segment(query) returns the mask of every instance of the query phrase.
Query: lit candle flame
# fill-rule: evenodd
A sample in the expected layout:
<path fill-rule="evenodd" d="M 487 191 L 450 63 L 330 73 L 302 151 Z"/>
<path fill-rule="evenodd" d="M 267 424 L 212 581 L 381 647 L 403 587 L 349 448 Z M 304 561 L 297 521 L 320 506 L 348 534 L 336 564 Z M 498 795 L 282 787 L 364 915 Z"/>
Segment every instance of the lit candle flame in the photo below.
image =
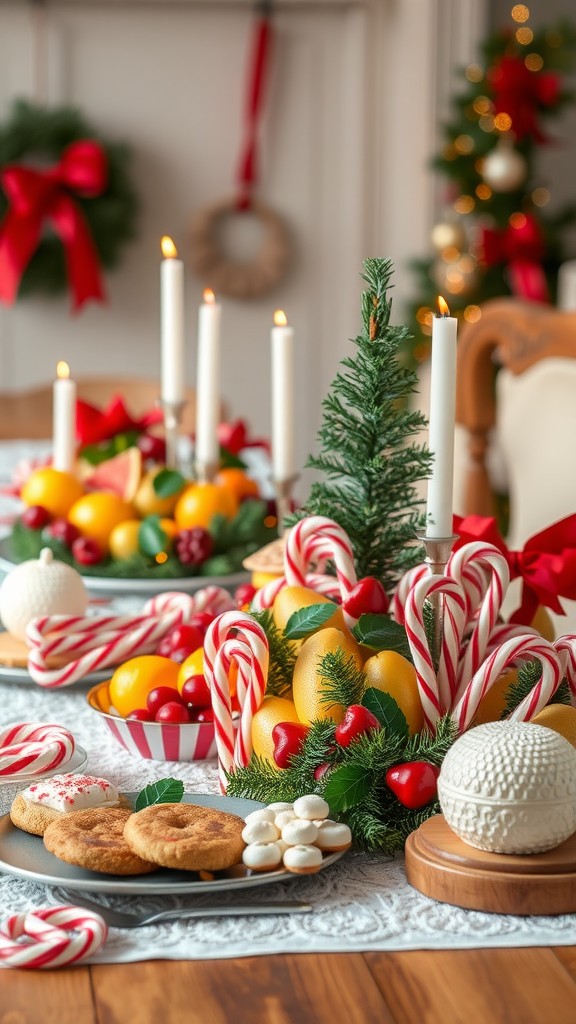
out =
<path fill-rule="evenodd" d="M 274 314 L 274 322 L 275 326 L 287 326 L 287 319 L 286 315 L 283 310 L 276 310 Z"/>
<path fill-rule="evenodd" d="M 203 292 L 203 301 L 205 304 L 212 305 L 215 303 L 215 295 L 211 288 L 206 288 Z"/>
<path fill-rule="evenodd" d="M 175 245 L 172 239 L 168 236 L 163 236 L 161 240 L 161 248 L 163 257 L 167 259 L 173 259 L 177 257 L 178 253 Z"/>
<path fill-rule="evenodd" d="M 448 304 L 442 296 L 438 296 L 438 306 L 441 316 L 450 316 L 450 310 Z"/>
<path fill-rule="evenodd" d="M 64 361 L 58 361 L 56 369 L 58 379 L 65 379 L 69 377 L 70 373 L 68 364 Z"/>

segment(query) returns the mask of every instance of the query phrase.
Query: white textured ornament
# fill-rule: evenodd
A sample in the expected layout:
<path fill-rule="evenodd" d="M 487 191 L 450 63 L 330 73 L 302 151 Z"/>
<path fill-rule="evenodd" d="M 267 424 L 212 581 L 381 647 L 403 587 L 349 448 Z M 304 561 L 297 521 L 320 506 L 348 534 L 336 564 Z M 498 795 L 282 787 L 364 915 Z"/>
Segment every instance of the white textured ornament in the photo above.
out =
<path fill-rule="evenodd" d="M 51 550 L 46 548 L 41 551 L 38 559 L 28 560 L 18 565 L 5 577 L 0 587 L 0 617 L 5 628 L 8 632 L 22 640 L 26 638 L 26 629 L 30 621 L 38 616 L 67 615 L 84 615 L 88 606 L 88 593 L 81 575 L 72 567 L 54 558 Z"/>
<path fill-rule="evenodd" d="M 552 729 L 530 723 L 504 721 L 487 723 L 470 729 L 457 739 L 446 755 L 438 780 L 438 797 L 447 824 L 463 841 L 476 848 L 490 852 L 516 854 L 540 853 L 555 848 L 576 831 L 576 748 Z"/>
<path fill-rule="evenodd" d="M 503 193 L 512 192 L 523 184 L 527 176 L 527 166 L 525 158 L 510 143 L 501 140 L 496 146 L 484 159 L 482 163 L 482 177 L 486 184 L 491 187 L 494 192 Z"/>

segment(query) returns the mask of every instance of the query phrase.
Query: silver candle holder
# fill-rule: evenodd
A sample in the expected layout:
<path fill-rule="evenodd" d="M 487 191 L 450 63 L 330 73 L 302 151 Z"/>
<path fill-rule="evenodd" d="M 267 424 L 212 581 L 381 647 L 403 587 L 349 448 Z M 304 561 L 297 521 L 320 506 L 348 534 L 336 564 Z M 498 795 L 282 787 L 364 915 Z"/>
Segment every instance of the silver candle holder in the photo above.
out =
<path fill-rule="evenodd" d="M 428 566 L 431 575 L 445 575 L 446 565 L 458 535 L 438 538 L 419 534 L 417 538 L 425 547 L 425 556 L 424 561 Z M 433 644 L 432 656 L 436 667 L 439 662 L 442 646 L 444 627 L 444 595 L 437 592 L 429 596 L 429 600 L 433 610 L 434 627 L 432 640 Z"/>
<path fill-rule="evenodd" d="M 198 483 L 211 483 L 217 475 L 219 468 L 219 462 L 208 462 L 195 460 L 194 466 L 195 468 L 195 476 Z"/>
<path fill-rule="evenodd" d="M 183 411 L 186 405 L 186 401 L 172 401 L 159 398 L 156 403 L 161 409 L 163 413 L 165 434 L 166 454 L 166 464 L 167 468 L 174 469 L 178 469 L 177 444 L 179 429 L 182 421 Z"/>
<path fill-rule="evenodd" d="M 295 484 L 299 478 L 299 474 L 295 474 L 283 480 L 273 479 L 277 512 L 278 535 L 281 537 L 285 535 L 286 530 L 283 524 L 286 517 L 291 510 L 291 501 Z"/>

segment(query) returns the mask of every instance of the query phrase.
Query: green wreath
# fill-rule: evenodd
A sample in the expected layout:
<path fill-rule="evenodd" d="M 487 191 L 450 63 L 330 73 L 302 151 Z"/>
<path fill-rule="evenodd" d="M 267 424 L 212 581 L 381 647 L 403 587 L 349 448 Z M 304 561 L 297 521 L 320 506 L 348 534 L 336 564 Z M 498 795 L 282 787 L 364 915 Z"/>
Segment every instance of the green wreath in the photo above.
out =
<path fill-rule="evenodd" d="M 0 127 L 0 169 L 12 164 L 51 165 L 58 162 L 64 150 L 72 143 L 87 139 L 97 142 L 105 153 L 107 161 L 107 183 L 104 192 L 92 198 L 74 197 L 85 218 L 102 267 L 109 270 L 118 264 L 121 247 L 135 236 L 135 223 L 139 204 L 128 175 L 129 151 L 125 144 L 108 142 L 100 138 L 93 128 L 76 109 L 69 107 L 48 109 L 18 99 L 4 125 Z M 67 291 L 68 281 L 63 244 L 59 238 L 47 225 L 39 245 L 24 272 L 18 292 L 19 297 L 34 294 L 54 295 Z M 8 200 L 0 188 L 0 224 L 8 209 Z"/>

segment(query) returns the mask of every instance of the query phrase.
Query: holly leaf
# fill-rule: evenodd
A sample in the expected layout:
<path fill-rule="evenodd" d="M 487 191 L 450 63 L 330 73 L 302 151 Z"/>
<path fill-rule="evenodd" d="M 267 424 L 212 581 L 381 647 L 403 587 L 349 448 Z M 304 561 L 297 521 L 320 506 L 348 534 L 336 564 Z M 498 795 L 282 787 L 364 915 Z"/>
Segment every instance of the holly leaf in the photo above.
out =
<path fill-rule="evenodd" d="M 153 489 L 156 495 L 161 498 L 167 498 L 179 492 L 183 487 L 185 483 L 185 479 L 183 475 L 176 470 L 164 468 L 159 471 L 155 476 L 153 480 Z"/>
<path fill-rule="evenodd" d="M 135 811 L 139 811 L 146 807 L 157 804 L 166 803 L 181 803 L 184 792 L 184 785 L 182 781 L 172 778 L 166 778 L 160 780 L 145 787 L 137 796 L 134 807 Z"/>
<path fill-rule="evenodd" d="M 363 614 L 351 631 L 359 643 L 372 648 L 377 651 L 390 650 L 400 654 L 408 660 L 412 662 L 412 656 L 404 627 L 387 616 L 378 614 Z"/>
<path fill-rule="evenodd" d="M 409 735 L 408 723 L 404 714 L 396 701 L 390 694 L 373 687 L 369 687 L 365 690 L 362 700 L 362 705 L 372 712 L 386 731 L 388 737 L 396 737 L 407 740 Z"/>
<path fill-rule="evenodd" d="M 323 795 L 330 807 L 331 812 L 344 811 L 360 803 L 369 792 L 371 781 L 370 777 L 364 768 L 358 765 L 351 764 L 342 766 L 331 771 L 328 781 L 324 790 Z"/>
<path fill-rule="evenodd" d="M 333 616 L 337 606 L 332 602 L 311 605 L 304 608 L 299 609 L 291 615 L 284 630 L 284 634 L 286 638 L 291 640 L 303 638 L 315 630 L 320 628 Z"/>
<path fill-rule="evenodd" d="M 247 465 L 239 456 L 223 446 L 220 446 L 220 468 L 235 468 L 246 469 Z"/>
<path fill-rule="evenodd" d="M 166 550 L 167 540 L 167 535 L 160 522 L 159 516 L 155 515 L 144 517 L 139 527 L 138 534 L 138 543 L 140 551 L 144 554 L 149 556 L 154 557 L 160 552 Z"/>

